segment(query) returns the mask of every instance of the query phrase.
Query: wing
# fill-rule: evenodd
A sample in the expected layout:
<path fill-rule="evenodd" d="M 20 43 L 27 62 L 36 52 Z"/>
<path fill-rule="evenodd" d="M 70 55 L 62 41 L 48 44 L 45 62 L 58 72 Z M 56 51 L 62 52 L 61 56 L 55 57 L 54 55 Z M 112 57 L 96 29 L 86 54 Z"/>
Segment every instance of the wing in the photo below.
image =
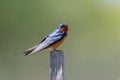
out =
<path fill-rule="evenodd" d="M 55 32 L 54 34 L 52 33 L 44 38 L 43 40 L 36 45 L 34 47 L 30 48 L 23 53 L 26 55 L 38 52 L 47 48 L 53 44 L 54 44 L 64 38 L 65 35 L 66 37 L 66 34 L 62 33 Z"/>
<path fill-rule="evenodd" d="M 37 48 L 37 46 L 45 40 L 47 40 L 45 39 L 49 36 L 46 36 L 43 40 L 31 48 L 30 48 L 25 51 L 24 52 L 25 55 L 28 55 L 29 54 Z"/>
<path fill-rule="evenodd" d="M 44 41 L 45 41 L 48 36 L 45 36 L 47 37 L 43 37 L 45 38 L 39 42 L 38 45 Z"/>
<path fill-rule="evenodd" d="M 49 47 L 53 44 L 64 38 L 64 36 L 59 35 L 57 36 L 53 36 L 51 37 L 49 36 L 43 41 L 39 44 L 37 46 L 30 54 L 38 52 L 45 49 Z"/>
<path fill-rule="evenodd" d="M 66 35 L 65 36 L 62 32 L 62 34 L 55 35 L 50 37 L 50 36 L 42 43 L 47 46 L 44 48 L 47 48 L 58 42 L 63 39 Z"/>

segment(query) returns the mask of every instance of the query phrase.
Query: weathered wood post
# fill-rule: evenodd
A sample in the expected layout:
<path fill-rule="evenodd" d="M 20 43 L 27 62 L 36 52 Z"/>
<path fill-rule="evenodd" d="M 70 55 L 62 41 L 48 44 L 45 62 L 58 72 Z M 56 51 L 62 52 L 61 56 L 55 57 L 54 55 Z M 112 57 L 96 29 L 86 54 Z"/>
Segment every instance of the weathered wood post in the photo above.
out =
<path fill-rule="evenodd" d="M 51 51 L 50 54 L 50 80 L 64 80 L 64 52 L 61 50 L 54 50 L 56 51 Z"/>

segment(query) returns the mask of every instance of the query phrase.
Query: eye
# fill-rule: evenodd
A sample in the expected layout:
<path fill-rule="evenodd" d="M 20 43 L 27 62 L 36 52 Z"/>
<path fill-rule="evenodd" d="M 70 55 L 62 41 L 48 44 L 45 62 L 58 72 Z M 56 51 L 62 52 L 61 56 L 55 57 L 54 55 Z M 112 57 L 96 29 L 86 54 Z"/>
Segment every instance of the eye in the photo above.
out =
<path fill-rule="evenodd" d="M 65 32 L 65 28 L 61 28 L 60 32 L 61 30 L 61 32 Z"/>

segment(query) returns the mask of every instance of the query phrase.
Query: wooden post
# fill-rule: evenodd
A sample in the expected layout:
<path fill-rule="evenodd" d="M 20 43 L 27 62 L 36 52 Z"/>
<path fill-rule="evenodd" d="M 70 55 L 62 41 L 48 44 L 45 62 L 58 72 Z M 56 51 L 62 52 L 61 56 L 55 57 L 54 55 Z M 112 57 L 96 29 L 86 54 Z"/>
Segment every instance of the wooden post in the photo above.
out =
<path fill-rule="evenodd" d="M 50 54 L 50 80 L 64 80 L 64 52 L 61 50 L 54 50 L 56 51 L 51 51 Z"/>

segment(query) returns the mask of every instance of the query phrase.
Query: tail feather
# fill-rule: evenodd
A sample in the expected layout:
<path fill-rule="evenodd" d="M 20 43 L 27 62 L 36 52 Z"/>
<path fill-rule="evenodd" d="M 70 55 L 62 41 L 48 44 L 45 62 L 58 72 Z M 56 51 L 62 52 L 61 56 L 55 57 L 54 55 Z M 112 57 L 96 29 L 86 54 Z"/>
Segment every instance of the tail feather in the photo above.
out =
<path fill-rule="evenodd" d="M 25 51 L 24 52 L 25 56 L 29 54 L 34 50 L 35 50 L 36 46 L 33 47 Z"/>
<path fill-rule="evenodd" d="M 26 51 L 24 52 L 25 56 L 31 53 L 33 50 L 28 50 L 30 51 Z"/>

